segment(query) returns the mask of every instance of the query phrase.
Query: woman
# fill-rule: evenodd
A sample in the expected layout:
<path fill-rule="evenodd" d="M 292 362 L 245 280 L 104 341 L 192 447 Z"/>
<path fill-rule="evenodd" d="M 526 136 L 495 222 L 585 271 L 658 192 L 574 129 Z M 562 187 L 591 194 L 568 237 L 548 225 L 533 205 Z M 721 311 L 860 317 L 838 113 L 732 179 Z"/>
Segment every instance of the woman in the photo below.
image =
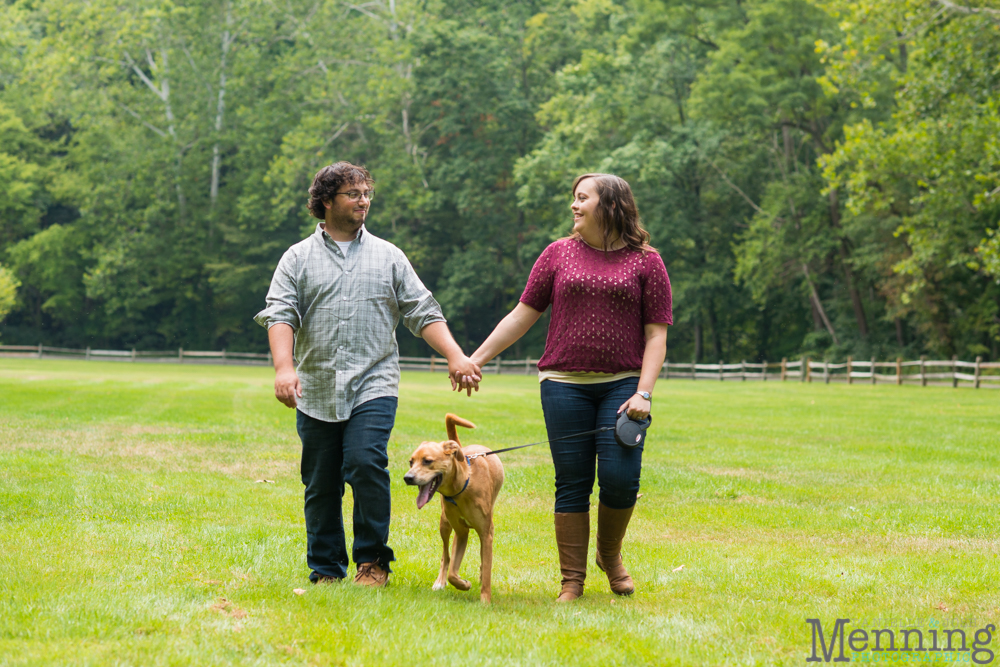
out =
<path fill-rule="evenodd" d="M 626 449 L 616 443 L 612 432 L 561 438 L 614 425 L 623 409 L 632 418 L 643 419 L 651 412 L 650 396 L 666 355 L 667 325 L 672 323 L 670 282 L 661 257 L 648 243 L 649 235 L 642 226 L 630 187 L 622 178 L 606 174 L 584 174 L 573 183 L 573 235 L 550 244 L 535 263 L 518 305 L 507 315 L 470 359 L 480 367 L 523 336 L 551 304 L 553 309 L 544 353 L 538 364 L 542 405 L 556 474 L 555 527 L 562 579 L 559 601 L 574 600 L 583 594 L 590 526 L 589 509 L 596 469 L 600 489 L 597 538 L 597 566 L 607 574 L 611 588 L 618 595 L 632 594 L 635 585 L 622 563 L 620 550 L 639 490 L 642 448 Z"/>

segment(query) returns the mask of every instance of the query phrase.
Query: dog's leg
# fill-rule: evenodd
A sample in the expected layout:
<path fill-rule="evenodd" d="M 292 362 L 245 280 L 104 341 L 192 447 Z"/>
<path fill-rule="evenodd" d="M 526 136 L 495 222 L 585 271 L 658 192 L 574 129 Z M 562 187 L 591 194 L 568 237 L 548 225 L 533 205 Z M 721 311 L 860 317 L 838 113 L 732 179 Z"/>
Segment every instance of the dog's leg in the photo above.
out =
<path fill-rule="evenodd" d="M 449 545 L 452 529 L 451 525 L 448 521 L 444 509 L 442 509 L 439 528 L 441 537 L 443 542 L 443 550 L 441 564 L 439 574 L 433 585 L 432 590 L 439 590 L 444 589 L 447 585 L 448 577 L 447 577 L 450 564 L 450 554 Z"/>
<path fill-rule="evenodd" d="M 462 579 L 459 573 L 460 566 L 467 546 L 469 531 L 467 527 L 455 525 L 455 540 L 451 563 L 448 576 L 448 581 L 456 588 L 463 591 L 467 591 L 471 588 L 471 584 L 466 580 Z"/>
<path fill-rule="evenodd" d="M 481 602 L 486 603 L 491 603 L 491 581 L 493 550 L 493 541 L 494 529 L 492 519 L 490 519 L 489 527 L 485 534 L 481 533 L 479 535 L 481 546 L 481 570 L 480 574 L 481 584 Z"/>

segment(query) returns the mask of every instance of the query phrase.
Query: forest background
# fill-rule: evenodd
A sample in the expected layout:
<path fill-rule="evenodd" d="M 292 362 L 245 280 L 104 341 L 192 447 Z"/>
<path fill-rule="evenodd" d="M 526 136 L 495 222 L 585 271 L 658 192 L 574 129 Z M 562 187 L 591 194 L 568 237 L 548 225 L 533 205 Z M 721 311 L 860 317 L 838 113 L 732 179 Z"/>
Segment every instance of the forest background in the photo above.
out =
<path fill-rule="evenodd" d="M 150 349 L 266 350 L 266 333 L 253 322 L 280 254 L 315 228 L 305 208 L 306 190 L 316 169 L 340 159 L 366 164 L 378 181 L 368 228 L 401 247 L 441 304 L 461 345 L 474 348 L 516 302 L 533 262 L 547 244 L 569 232 L 572 177 L 586 171 L 616 172 L 633 185 L 643 218 L 673 280 L 675 311 L 669 357 L 676 360 L 919 355 L 1000 358 L 1000 3 L 935 0 L 551 0 L 358 0 L 0 0 L 0 335 L 5 343 Z M 507 355 L 539 355 L 546 332 L 538 326 Z M 402 333 L 403 352 L 425 353 L 423 343 Z"/>

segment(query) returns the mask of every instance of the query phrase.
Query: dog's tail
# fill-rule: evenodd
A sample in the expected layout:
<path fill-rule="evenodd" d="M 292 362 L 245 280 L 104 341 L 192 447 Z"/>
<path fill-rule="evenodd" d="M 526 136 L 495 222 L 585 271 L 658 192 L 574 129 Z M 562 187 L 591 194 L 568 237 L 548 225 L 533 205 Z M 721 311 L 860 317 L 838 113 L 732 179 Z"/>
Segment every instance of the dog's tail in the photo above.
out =
<path fill-rule="evenodd" d="M 449 439 L 461 444 L 457 435 L 456 426 L 457 425 L 467 428 L 477 428 L 474 424 L 453 414 L 447 413 L 445 419 L 447 434 Z"/>

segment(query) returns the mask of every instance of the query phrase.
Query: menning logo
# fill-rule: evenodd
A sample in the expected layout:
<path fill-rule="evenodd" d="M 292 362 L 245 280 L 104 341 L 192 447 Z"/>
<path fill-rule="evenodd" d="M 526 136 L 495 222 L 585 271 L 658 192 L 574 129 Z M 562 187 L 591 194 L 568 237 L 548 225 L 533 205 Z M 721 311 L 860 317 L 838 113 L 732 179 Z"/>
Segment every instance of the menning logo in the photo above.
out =
<path fill-rule="evenodd" d="M 921 629 L 913 628 L 898 629 L 878 628 L 870 631 L 859 628 L 850 631 L 846 637 L 847 646 L 854 655 L 865 652 L 957 652 L 971 652 L 972 662 L 979 665 L 992 664 L 995 652 L 987 648 L 991 643 L 997 627 L 991 623 L 975 631 L 971 650 L 967 643 L 966 631 L 959 629 L 928 629 L 926 636 L 929 645 L 925 647 L 925 634 Z M 806 622 L 812 627 L 812 652 L 805 662 L 851 662 L 851 658 L 845 655 L 845 629 L 851 619 L 837 619 L 828 643 L 820 620 L 806 618 Z M 902 646 L 896 646 L 897 636 Z M 957 647 L 956 637 L 961 639 Z"/>

